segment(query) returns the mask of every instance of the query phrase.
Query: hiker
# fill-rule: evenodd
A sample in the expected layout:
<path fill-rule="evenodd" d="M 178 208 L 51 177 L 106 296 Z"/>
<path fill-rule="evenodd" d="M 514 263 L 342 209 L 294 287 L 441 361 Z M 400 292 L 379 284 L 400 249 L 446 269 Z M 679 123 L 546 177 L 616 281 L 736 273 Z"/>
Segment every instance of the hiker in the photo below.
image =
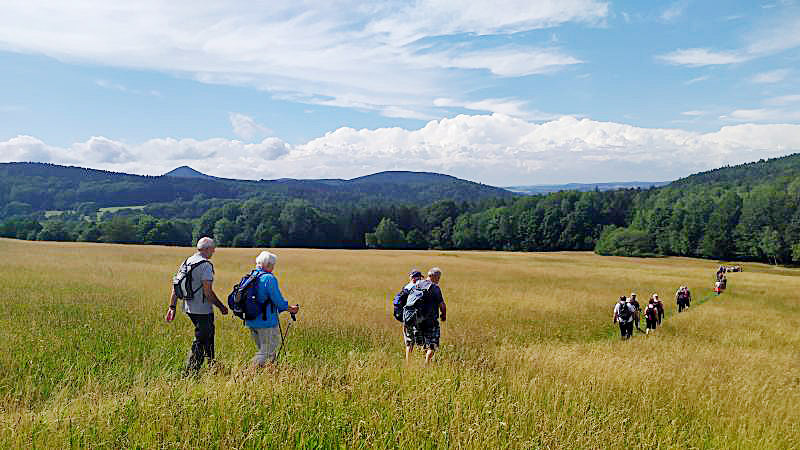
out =
<path fill-rule="evenodd" d="M 624 340 L 632 337 L 633 329 L 633 317 L 636 309 L 627 300 L 625 296 L 620 296 L 619 301 L 615 304 L 614 311 L 613 323 L 618 323 L 620 328 L 621 338 Z"/>
<path fill-rule="evenodd" d="M 209 366 L 213 365 L 215 359 L 214 342 L 215 334 L 213 306 L 217 307 L 224 316 L 228 313 L 228 309 L 218 298 L 213 289 L 214 267 L 210 260 L 216 250 L 214 240 L 208 237 L 203 237 L 197 241 L 197 252 L 182 263 L 177 273 L 173 279 L 173 286 L 166 318 L 166 322 L 171 322 L 175 315 L 177 298 L 183 299 L 183 309 L 192 322 L 195 328 L 195 337 L 188 355 L 185 370 L 187 374 L 191 371 L 197 372 L 202 366 L 204 359 L 208 359 Z"/>
<path fill-rule="evenodd" d="M 281 343 L 282 337 L 279 324 L 279 312 L 289 311 L 291 315 L 299 312 L 299 305 L 290 306 L 283 296 L 278 285 L 278 281 L 273 272 L 278 256 L 264 250 L 256 258 L 256 268 L 252 273 L 256 278 L 257 282 L 256 289 L 256 301 L 263 305 L 262 314 L 251 320 L 245 320 L 244 325 L 250 329 L 251 336 L 257 348 L 257 352 L 251 361 L 254 367 L 260 368 L 265 366 L 267 362 L 274 363 L 276 358 L 276 351 Z"/>
<path fill-rule="evenodd" d="M 721 290 L 722 282 L 720 281 L 716 281 L 715 283 L 714 292 L 715 292 L 717 296 L 721 294 L 722 288 Z"/>
<path fill-rule="evenodd" d="M 676 303 L 678 307 L 678 311 L 679 313 L 686 309 L 690 306 L 691 299 L 691 295 L 688 289 L 689 288 L 685 286 L 681 286 L 676 292 L 675 299 L 676 297 Z"/>
<path fill-rule="evenodd" d="M 644 312 L 644 314 L 646 321 L 646 334 L 656 330 L 658 322 L 658 310 L 653 299 L 651 297 Z"/>
<path fill-rule="evenodd" d="M 657 324 L 661 325 L 662 322 L 665 314 L 664 307 L 662 302 L 659 298 L 657 293 L 653 293 L 651 297 L 654 303 L 658 313 Z"/>
<path fill-rule="evenodd" d="M 635 310 L 633 318 L 633 323 L 635 328 L 641 331 L 640 324 L 640 315 L 641 307 L 639 303 L 636 298 L 637 294 L 632 292 L 628 300 L 629 303 L 634 306 Z"/>
<path fill-rule="evenodd" d="M 440 328 L 439 317 L 442 322 L 446 321 L 446 307 L 439 284 L 442 272 L 437 266 L 429 270 L 427 279 L 418 281 L 409 292 L 406 304 L 403 309 L 404 335 L 406 346 L 406 362 L 410 358 L 414 345 L 419 346 L 426 350 L 426 363 L 432 362 L 440 341 Z"/>
<path fill-rule="evenodd" d="M 416 269 L 412 269 L 409 273 L 409 281 L 395 296 L 393 302 L 393 314 L 396 320 L 403 322 L 403 309 L 406 303 L 409 294 L 411 290 L 423 277 L 421 272 Z M 405 348 L 406 361 L 408 361 L 413 348 L 413 342 L 404 324 L 402 327 L 402 331 Z"/>

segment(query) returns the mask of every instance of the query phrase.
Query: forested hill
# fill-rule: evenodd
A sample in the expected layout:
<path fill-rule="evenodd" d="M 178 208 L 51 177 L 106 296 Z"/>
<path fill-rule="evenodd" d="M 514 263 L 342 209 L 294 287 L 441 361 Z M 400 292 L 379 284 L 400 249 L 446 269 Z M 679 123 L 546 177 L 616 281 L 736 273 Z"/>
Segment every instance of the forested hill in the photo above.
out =
<path fill-rule="evenodd" d="M 0 163 L 0 215 L 9 216 L 22 211 L 75 210 L 88 203 L 98 207 L 111 207 L 152 204 L 195 199 L 198 195 L 207 199 L 235 199 L 244 200 L 255 197 L 272 200 L 287 199 L 303 199 L 315 204 L 357 203 L 361 202 L 382 204 L 419 203 L 430 203 L 438 200 L 475 201 L 491 198 L 509 198 L 515 196 L 510 191 L 439 174 L 408 172 L 385 172 L 349 180 L 302 180 L 290 179 L 253 181 L 225 179 L 209 177 L 186 168 L 171 172 L 169 176 L 142 176 L 76 167 L 37 163 Z M 7 211 L 10 204 L 14 211 Z"/>
<path fill-rule="evenodd" d="M 752 186 L 765 183 L 790 182 L 800 177 L 800 152 L 788 156 L 759 161 L 733 166 L 727 166 L 695 174 L 672 182 L 669 186 L 681 188 L 704 185 L 733 186 Z"/>

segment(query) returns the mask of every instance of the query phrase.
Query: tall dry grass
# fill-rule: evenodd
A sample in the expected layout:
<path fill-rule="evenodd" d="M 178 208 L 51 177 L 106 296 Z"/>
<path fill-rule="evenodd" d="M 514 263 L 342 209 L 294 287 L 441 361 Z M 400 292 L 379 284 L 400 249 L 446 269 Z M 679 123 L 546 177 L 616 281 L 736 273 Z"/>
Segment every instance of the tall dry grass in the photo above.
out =
<path fill-rule="evenodd" d="M 797 300 L 800 271 L 751 264 L 730 277 L 729 290 L 721 297 L 706 298 L 716 266 L 714 262 L 679 258 L 641 259 L 602 257 L 587 253 L 413 252 L 278 249 L 277 275 L 287 300 L 303 305 L 298 323 L 292 328 L 285 357 L 279 369 L 252 373 L 246 365 L 255 350 L 239 320 L 217 315 L 217 350 L 220 366 L 188 380 L 179 375 L 193 332 L 182 312 L 173 324 L 163 323 L 170 276 L 191 250 L 161 247 L 42 243 L 0 240 L 5 262 L 0 268 L 0 343 L 0 447 L 184 447 L 188 448 L 343 447 L 455 447 L 568 448 L 649 447 L 796 448 L 800 445 L 800 306 Z M 442 326 L 442 347 L 433 366 L 425 368 L 419 353 L 408 368 L 403 363 L 399 324 L 391 318 L 390 296 L 401 287 L 411 266 L 426 269 L 435 264 L 445 270 L 441 285 L 448 305 L 448 321 Z M 656 335 L 620 342 L 610 319 L 614 299 L 635 290 L 643 300 L 656 291 L 666 300 L 668 319 Z M 216 292 L 222 297 L 254 261 L 258 249 L 219 249 L 213 259 L 217 271 Z M 692 287 L 696 303 L 687 313 L 675 314 L 672 296 L 681 283 Z"/>

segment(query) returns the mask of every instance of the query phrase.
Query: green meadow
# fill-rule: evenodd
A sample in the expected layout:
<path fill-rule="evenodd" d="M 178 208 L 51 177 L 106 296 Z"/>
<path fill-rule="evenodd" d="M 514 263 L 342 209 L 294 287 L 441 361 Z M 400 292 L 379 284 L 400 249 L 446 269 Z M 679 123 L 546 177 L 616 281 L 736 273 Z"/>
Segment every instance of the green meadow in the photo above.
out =
<path fill-rule="evenodd" d="M 278 249 L 277 275 L 286 299 L 302 306 L 279 367 L 256 372 L 247 366 L 255 348 L 238 318 L 216 314 L 218 366 L 195 377 L 182 378 L 183 363 L 193 336 L 191 323 L 181 311 L 171 325 L 163 322 L 172 274 L 192 250 L 184 248 L 0 240 L 4 262 L 0 267 L 0 448 L 365 448 L 800 448 L 800 270 L 745 263 L 745 272 L 730 274 L 727 293 L 710 296 L 716 261 L 675 258 L 646 259 L 605 257 L 583 252 L 537 253 Z M 405 282 L 408 269 L 435 266 L 443 268 L 442 286 L 449 318 L 442 326 L 442 346 L 433 365 L 426 367 L 418 350 L 409 366 L 404 363 L 400 324 L 391 317 L 391 297 Z M 656 291 L 665 302 L 668 317 L 656 334 L 621 342 L 611 316 L 615 298 L 635 290 L 643 300 Z M 251 267 L 259 250 L 220 248 L 214 256 L 217 295 L 225 299 L 233 284 Z M 682 283 L 691 287 L 695 301 L 688 311 L 677 315 L 673 293 Z"/>

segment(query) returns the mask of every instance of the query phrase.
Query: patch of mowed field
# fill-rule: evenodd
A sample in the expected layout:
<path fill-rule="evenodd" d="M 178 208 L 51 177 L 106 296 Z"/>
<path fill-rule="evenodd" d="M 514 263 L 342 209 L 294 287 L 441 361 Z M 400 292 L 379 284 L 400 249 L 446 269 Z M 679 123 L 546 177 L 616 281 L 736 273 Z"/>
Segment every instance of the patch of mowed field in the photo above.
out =
<path fill-rule="evenodd" d="M 4 263 L 0 267 L 0 343 L 0 447 L 186 448 L 399 447 L 601 448 L 616 447 L 800 448 L 800 279 L 793 270 L 746 264 L 744 273 L 730 274 L 728 293 L 710 298 L 715 262 L 678 258 L 645 259 L 602 257 L 587 253 L 547 253 L 372 251 L 278 249 L 277 275 L 286 299 L 302 306 L 279 367 L 254 373 L 246 367 L 255 349 L 239 319 L 216 314 L 218 367 L 187 379 L 181 376 L 185 355 L 192 339 L 192 325 L 182 312 L 171 325 L 163 322 L 171 275 L 192 249 L 0 240 Z M 404 363 L 399 323 L 391 318 L 390 298 L 404 283 L 409 269 L 435 266 L 443 268 L 442 287 L 448 307 L 448 321 L 442 325 L 442 347 L 433 366 L 425 367 L 419 352 L 408 367 Z M 656 334 L 621 343 L 610 320 L 614 299 L 635 290 L 643 300 L 656 291 L 665 301 L 668 318 Z M 258 249 L 221 249 L 214 256 L 217 292 L 222 298 L 252 265 Z M 673 293 L 681 283 L 691 286 L 696 302 L 686 313 L 676 314 Z"/>

